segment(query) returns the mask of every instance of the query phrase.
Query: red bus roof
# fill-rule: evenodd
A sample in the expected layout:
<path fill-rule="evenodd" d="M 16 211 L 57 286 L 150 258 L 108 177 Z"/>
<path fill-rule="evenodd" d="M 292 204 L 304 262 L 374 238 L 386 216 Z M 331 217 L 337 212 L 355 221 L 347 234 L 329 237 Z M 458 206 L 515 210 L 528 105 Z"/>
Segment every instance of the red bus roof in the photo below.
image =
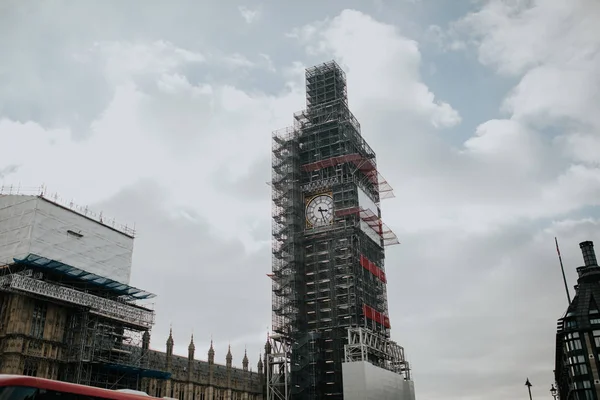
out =
<path fill-rule="evenodd" d="M 114 390 L 104 389 L 88 386 L 63 382 L 35 377 L 18 375 L 8 375 L 0 374 L 0 387 L 9 386 L 20 386 L 40 388 L 43 389 L 97 397 L 114 400 L 151 400 L 157 398 L 135 394 L 120 392 Z"/>

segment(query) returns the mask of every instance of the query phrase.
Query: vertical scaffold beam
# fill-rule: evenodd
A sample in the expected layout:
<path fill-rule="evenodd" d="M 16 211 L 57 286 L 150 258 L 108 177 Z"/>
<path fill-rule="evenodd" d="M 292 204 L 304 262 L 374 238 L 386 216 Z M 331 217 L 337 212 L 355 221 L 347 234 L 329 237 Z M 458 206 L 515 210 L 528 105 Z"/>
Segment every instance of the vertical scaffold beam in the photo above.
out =
<path fill-rule="evenodd" d="M 287 400 L 291 399 L 290 376 L 291 340 L 283 335 L 276 334 L 269 337 L 269 341 L 271 349 L 267 356 L 267 400 Z"/>

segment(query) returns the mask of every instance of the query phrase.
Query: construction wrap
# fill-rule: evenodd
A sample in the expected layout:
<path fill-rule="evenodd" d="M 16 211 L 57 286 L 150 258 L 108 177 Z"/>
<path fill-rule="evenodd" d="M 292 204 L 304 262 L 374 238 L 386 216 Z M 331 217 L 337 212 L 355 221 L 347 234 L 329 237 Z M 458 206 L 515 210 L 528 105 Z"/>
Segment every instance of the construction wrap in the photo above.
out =
<path fill-rule="evenodd" d="M 403 376 L 385 369 L 375 366 L 366 361 L 358 361 L 354 362 L 343 362 L 342 367 L 344 400 L 415 400 L 415 393 L 413 381 L 405 380 Z"/>
<path fill-rule="evenodd" d="M 133 250 L 133 237 L 69 209 L 38 196 L 14 195 L 0 195 L 0 265 L 12 264 L 14 259 L 22 259 L 32 254 L 63 263 L 100 276 L 109 278 L 121 283 L 129 284 Z"/>

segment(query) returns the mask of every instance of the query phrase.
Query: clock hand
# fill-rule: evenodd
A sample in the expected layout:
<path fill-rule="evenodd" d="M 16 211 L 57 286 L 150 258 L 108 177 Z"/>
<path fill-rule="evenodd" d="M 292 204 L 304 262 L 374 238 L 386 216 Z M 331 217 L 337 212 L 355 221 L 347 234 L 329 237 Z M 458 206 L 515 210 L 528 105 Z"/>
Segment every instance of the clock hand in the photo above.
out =
<path fill-rule="evenodd" d="M 328 210 L 324 210 L 319 207 L 318 211 L 321 213 L 323 221 L 325 221 L 325 217 L 323 213 Z"/>

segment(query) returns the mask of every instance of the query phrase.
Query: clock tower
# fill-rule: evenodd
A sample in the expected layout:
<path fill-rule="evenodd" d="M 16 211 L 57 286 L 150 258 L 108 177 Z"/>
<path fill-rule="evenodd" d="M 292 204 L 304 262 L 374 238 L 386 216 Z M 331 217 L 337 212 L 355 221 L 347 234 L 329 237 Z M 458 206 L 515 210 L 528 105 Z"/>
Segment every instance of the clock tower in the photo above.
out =
<path fill-rule="evenodd" d="M 272 296 L 273 333 L 270 338 L 274 351 L 269 355 L 267 373 L 268 399 L 344 399 L 344 364 L 359 361 L 396 373 L 404 381 L 410 381 L 410 372 L 401 347 L 391 341 L 387 299 L 387 282 L 384 259 L 384 246 L 398 244 L 398 239 L 381 220 L 380 200 L 393 196 L 391 189 L 378 173 L 375 154 L 362 136 L 360 125 L 348 108 L 345 72 L 333 61 L 306 69 L 306 109 L 294 115 L 294 125 L 273 133 L 273 172 L 272 177 L 273 225 Z"/>

